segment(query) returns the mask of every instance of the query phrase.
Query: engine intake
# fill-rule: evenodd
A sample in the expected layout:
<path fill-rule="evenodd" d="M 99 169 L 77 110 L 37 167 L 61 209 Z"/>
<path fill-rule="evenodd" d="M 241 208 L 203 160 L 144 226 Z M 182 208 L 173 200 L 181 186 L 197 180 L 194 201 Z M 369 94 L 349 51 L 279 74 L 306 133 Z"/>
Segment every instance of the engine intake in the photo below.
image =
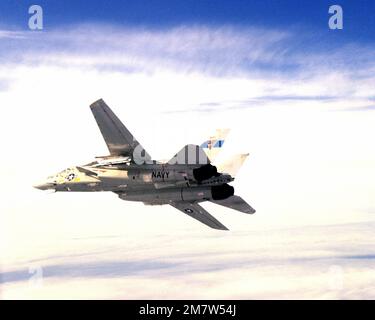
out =
<path fill-rule="evenodd" d="M 234 195 L 234 188 L 231 186 L 227 184 L 223 184 L 223 185 L 216 186 L 212 186 L 211 188 L 212 198 L 214 200 L 223 200 L 230 197 Z"/>
<path fill-rule="evenodd" d="M 216 167 L 210 164 L 206 164 L 197 169 L 193 169 L 193 173 L 194 179 L 200 182 L 204 180 L 206 180 L 218 174 L 217 169 Z"/>

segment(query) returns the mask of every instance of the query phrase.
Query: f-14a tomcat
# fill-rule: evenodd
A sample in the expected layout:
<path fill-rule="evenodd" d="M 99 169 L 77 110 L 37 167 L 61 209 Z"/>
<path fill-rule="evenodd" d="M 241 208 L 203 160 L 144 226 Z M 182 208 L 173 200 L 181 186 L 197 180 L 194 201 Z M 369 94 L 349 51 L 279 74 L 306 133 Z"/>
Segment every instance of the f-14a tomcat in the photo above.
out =
<path fill-rule="evenodd" d="M 240 154 L 219 165 L 215 166 L 211 162 L 222 146 L 228 130 L 220 128 L 215 135 L 201 145 L 186 145 L 170 161 L 154 161 L 102 99 L 93 103 L 90 107 L 109 150 L 110 155 L 96 158 L 96 160 L 85 165 L 72 167 L 48 178 L 42 183 L 35 185 L 37 189 L 46 190 L 51 189 L 55 191 L 110 191 L 116 193 L 121 200 L 138 201 L 148 205 L 161 205 L 168 204 L 214 229 L 229 230 L 205 210 L 199 203 L 207 201 L 246 213 L 252 214 L 256 211 L 240 197 L 234 194 L 234 188 L 229 184 L 249 154 Z"/>

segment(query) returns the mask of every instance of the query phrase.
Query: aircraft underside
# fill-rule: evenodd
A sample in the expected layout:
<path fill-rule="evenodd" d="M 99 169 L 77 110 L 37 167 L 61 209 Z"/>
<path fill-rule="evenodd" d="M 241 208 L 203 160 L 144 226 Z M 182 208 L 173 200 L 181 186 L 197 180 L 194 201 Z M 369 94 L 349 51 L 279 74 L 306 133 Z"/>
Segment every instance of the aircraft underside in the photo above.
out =
<path fill-rule="evenodd" d="M 75 192 L 85 192 L 108 191 L 116 193 L 120 199 L 125 200 L 142 202 L 147 205 L 157 205 L 168 204 L 214 229 L 226 230 L 228 229 L 206 211 L 199 203 L 209 201 L 245 213 L 252 213 L 256 211 L 240 197 L 235 195 L 233 186 L 227 184 L 233 181 L 235 175 L 249 154 L 236 155 L 227 162 L 217 167 L 210 162 L 222 146 L 228 130 L 218 130 L 218 137 L 212 137 L 201 145 L 187 145 L 168 161 L 154 161 L 102 99 L 98 100 L 90 106 L 110 153 L 109 156 L 99 157 L 94 161 L 85 165 L 68 168 L 34 187 L 43 190 L 51 189 L 56 191 Z"/>

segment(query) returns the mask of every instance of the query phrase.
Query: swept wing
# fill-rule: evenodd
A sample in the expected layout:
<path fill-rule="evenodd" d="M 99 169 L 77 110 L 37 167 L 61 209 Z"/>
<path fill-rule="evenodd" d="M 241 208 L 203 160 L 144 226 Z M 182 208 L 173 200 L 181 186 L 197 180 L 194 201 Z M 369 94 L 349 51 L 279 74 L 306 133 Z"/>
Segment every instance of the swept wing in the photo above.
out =
<path fill-rule="evenodd" d="M 151 158 L 139 143 L 125 126 L 119 119 L 102 99 L 101 99 L 89 105 L 102 134 L 111 155 L 116 156 L 130 157 L 134 161 L 144 159 L 150 160 Z"/>

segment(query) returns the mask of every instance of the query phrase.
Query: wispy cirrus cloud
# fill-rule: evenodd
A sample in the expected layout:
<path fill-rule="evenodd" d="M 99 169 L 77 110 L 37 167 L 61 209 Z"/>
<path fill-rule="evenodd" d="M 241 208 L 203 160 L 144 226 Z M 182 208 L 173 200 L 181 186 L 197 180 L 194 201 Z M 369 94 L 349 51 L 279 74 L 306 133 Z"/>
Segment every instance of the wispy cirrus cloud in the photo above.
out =
<path fill-rule="evenodd" d="M 60 31 L 53 31 L 37 33 L 29 32 L 21 32 L 17 33 L 22 40 L 17 42 L 13 50 L 1 53 L 7 54 L 9 59 L 15 54 L 30 63 L 37 62 L 64 64 L 72 66 L 93 66 L 99 69 L 108 68 L 152 72 L 165 68 L 177 68 L 181 71 L 204 71 L 219 74 L 229 74 L 233 72 L 239 72 L 241 68 L 248 68 L 257 64 L 266 63 L 275 65 L 282 60 L 282 41 L 291 36 L 286 32 L 253 28 L 244 28 L 226 27 L 214 28 L 202 26 L 184 26 L 163 30 L 150 30 L 139 28 L 117 28 L 106 25 L 79 25 Z M 4 39 L 4 43 L 14 42 L 19 38 Z M 11 35 L 13 31 L 3 31 L 3 33 Z"/>
<path fill-rule="evenodd" d="M 26 38 L 27 33 L 23 31 L 5 30 L 0 30 L 0 40 L 9 39 L 7 40 L 13 39 L 11 40 L 20 39 L 26 39 L 27 37 Z"/>
<path fill-rule="evenodd" d="M 13 56 L 22 57 L 28 61 L 60 62 L 79 63 L 100 67 L 104 65 L 143 67 L 146 72 L 160 69 L 178 67 L 180 71 L 203 71 L 226 75 L 243 75 L 254 71 L 271 72 L 283 71 L 287 73 L 304 70 L 312 71 L 313 68 L 341 68 L 346 71 L 360 68 L 365 65 L 374 68 L 374 51 L 371 46 L 358 43 L 350 43 L 339 46 L 330 45 L 328 40 L 318 43 L 308 35 L 293 29 L 283 31 L 257 27 L 226 26 L 218 27 L 200 25 L 175 27 L 162 29 L 151 29 L 135 27 L 117 27 L 100 25 L 78 25 L 46 32 L 14 31 L 4 30 L 0 32 L 0 39 L 3 38 L 2 54 L 8 54 L 9 60 Z M 6 48 L 6 44 L 12 44 L 10 48 Z"/>
<path fill-rule="evenodd" d="M 241 87 L 243 98 L 227 107 L 233 108 L 270 105 L 284 101 L 291 105 L 303 102 L 307 102 L 333 109 L 353 107 L 372 109 L 369 101 L 375 81 L 374 47 L 357 43 L 349 43 L 336 47 L 327 41 L 317 42 L 312 38 L 293 29 L 282 31 L 256 27 L 223 26 L 219 27 L 197 25 L 158 29 L 119 27 L 107 25 L 78 25 L 59 30 L 53 30 L 41 33 L 12 31 L 2 31 L 0 55 L 3 60 L 3 75 L 9 74 L 8 70 L 17 66 L 63 68 L 108 74 L 132 75 L 136 74 L 155 75 L 167 72 L 180 75 L 201 75 L 205 77 L 228 80 L 228 87 L 235 86 L 235 81 L 229 86 L 229 81 L 235 79 L 242 82 Z M 220 98 L 220 101 L 202 101 L 203 104 L 216 103 L 218 108 L 200 106 L 203 111 L 215 110 L 228 104 Z"/>

